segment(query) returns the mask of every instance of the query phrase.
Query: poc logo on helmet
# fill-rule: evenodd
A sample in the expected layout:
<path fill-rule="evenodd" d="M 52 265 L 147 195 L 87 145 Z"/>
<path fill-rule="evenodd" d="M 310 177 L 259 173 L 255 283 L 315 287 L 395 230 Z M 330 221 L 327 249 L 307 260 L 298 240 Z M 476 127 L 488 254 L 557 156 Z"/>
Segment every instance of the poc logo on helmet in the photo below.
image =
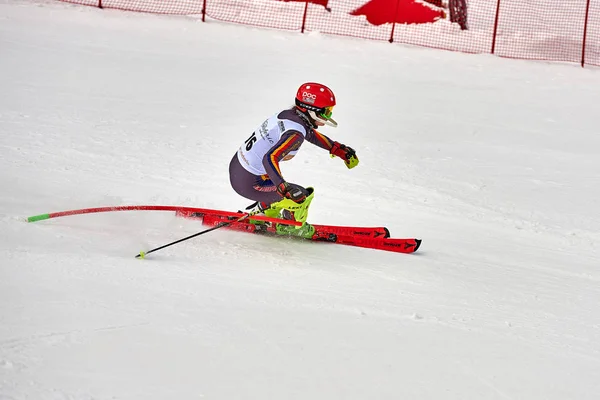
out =
<path fill-rule="evenodd" d="M 315 103 L 316 96 L 317 95 L 306 92 L 302 92 L 303 102 L 313 104 Z"/>

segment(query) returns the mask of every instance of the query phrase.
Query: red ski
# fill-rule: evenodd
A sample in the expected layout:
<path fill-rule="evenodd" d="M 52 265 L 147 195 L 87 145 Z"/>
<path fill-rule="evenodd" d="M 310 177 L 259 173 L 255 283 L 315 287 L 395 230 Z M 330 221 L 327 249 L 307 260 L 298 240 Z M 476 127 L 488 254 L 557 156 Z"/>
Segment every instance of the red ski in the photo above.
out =
<path fill-rule="evenodd" d="M 338 235 L 337 238 L 336 243 L 358 247 L 368 248 L 402 253 L 412 253 L 418 250 L 421 244 L 421 239 L 409 238 L 389 238 L 377 239 L 353 236 Z"/>
<path fill-rule="evenodd" d="M 254 224 L 247 222 L 242 222 L 248 214 L 237 212 L 231 212 L 201 208 L 177 206 L 145 205 L 133 205 L 131 206 L 116 206 L 89 208 L 64 211 L 35 215 L 27 218 L 28 223 L 60 217 L 93 213 L 132 211 L 175 211 L 178 216 L 203 220 L 203 224 L 215 227 L 224 223 L 228 224 L 221 227 L 255 233 L 272 234 L 281 237 L 282 235 L 276 233 L 276 224 L 283 224 L 301 226 L 299 222 L 255 215 L 249 219 L 266 222 L 262 224 Z M 416 251 L 421 243 L 421 239 L 407 238 L 390 238 L 388 229 L 384 227 L 353 227 L 343 226 L 313 225 L 317 231 L 311 239 L 302 240 L 324 241 L 353 246 L 404 253 L 411 253 Z M 140 253 L 136 257 L 144 258 L 145 255 L 181 242 L 211 231 L 218 228 L 206 230 L 168 244 Z M 240 223 L 235 221 L 241 219 Z M 299 239 L 297 236 L 291 236 Z"/>
<path fill-rule="evenodd" d="M 361 227 L 337 226 L 313 224 L 316 230 L 326 231 L 337 235 L 358 236 L 366 238 L 389 238 L 390 234 L 386 227 Z M 207 219 L 212 222 L 214 217 L 219 219 L 219 223 L 238 219 L 244 215 L 243 213 L 236 213 L 213 210 L 206 210 L 203 212 L 177 212 L 177 215 L 194 219 Z M 262 216 L 254 216 L 250 219 L 270 223 L 277 223 L 289 225 L 300 226 L 300 222 Z M 215 224 L 203 222 L 206 225 L 214 226 Z"/>
<path fill-rule="evenodd" d="M 412 238 L 408 239 L 401 239 L 385 237 L 382 236 L 376 237 L 371 233 L 376 232 L 380 232 L 380 228 L 343 227 L 322 225 L 313 225 L 316 230 L 314 236 L 310 239 L 304 239 L 305 240 L 322 241 L 352 246 L 403 253 L 413 253 L 420 247 L 421 240 Z M 239 231 L 261 234 L 276 235 L 280 237 L 283 236 L 276 233 L 275 227 L 272 223 L 254 224 L 246 222 L 232 222 L 231 218 L 217 215 L 205 214 L 202 218 L 202 224 L 209 226 L 216 226 L 225 222 L 230 223 L 223 228 Z M 281 223 L 288 223 L 294 221 L 281 220 Z M 286 237 L 291 237 L 299 239 L 303 239 L 298 237 L 283 235 Z M 360 232 L 353 234 L 350 232 Z M 197 216 L 194 218 L 201 218 Z"/>

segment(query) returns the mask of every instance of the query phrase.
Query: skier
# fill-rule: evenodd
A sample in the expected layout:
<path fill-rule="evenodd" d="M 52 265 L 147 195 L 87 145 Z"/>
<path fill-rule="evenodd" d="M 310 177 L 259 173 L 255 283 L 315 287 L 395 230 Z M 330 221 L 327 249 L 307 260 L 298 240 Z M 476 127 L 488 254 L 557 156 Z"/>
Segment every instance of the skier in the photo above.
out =
<path fill-rule="evenodd" d="M 282 175 L 279 163 L 293 158 L 305 140 L 328 151 L 333 156 L 340 157 L 349 169 L 355 167 L 359 162 L 354 149 L 332 140 L 314 129 L 326 125 L 337 127 L 337 123 L 332 117 L 333 108 L 336 104 L 334 93 L 327 86 L 311 82 L 302 84 L 296 94 L 295 105 L 272 116 L 263 122 L 240 147 L 229 164 L 230 181 L 233 189 L 242 196 L 255 201 L 247 210 L 258 211 L 267 216 L 299 221 L 303 224 L 299 227 L 291 225 L 277 224 L 276 229 L 278 233 L 311 238 L 315 231 L 314 227 L 306 222 L 309 207 L 314 195 L 314 190 L 294 183 L 287 182 Z"/>

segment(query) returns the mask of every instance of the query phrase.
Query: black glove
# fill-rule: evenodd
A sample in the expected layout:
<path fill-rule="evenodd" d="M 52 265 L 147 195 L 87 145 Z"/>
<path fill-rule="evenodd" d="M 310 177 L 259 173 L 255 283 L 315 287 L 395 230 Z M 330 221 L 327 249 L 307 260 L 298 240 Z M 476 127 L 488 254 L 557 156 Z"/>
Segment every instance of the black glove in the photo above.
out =
<path fill-rule="evenodd" d="M 359 162 L 358 158 L 354 149 L 338 142 L 334 142 L 334 143 L 330 151 L 330 155 L 339 157 L 345 161 L 346 167 L 350 169 L 356 166 Z"/>
<path fill-rule="evenodd" d="M 297 203 L 302 203 L 310 193 L 308 190 L 301 186 L 293 183 L 284 182 L 277 186 L 277 192 L 283 197 L 291 200 Z"/>

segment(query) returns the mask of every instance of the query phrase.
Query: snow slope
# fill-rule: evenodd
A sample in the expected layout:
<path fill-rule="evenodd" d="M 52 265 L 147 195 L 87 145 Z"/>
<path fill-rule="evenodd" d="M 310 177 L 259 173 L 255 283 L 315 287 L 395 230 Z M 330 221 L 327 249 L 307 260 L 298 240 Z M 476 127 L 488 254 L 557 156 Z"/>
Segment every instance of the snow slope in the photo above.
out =
<path fill-rule="evenodd" d="M 489 55 L 469 55 L 340 38 L 273 31 L 182 18 L 146 15 L 44 2 L 0 0 L 0 351 L 0 399 L 596 399 L 600 390 L 599 248 L 600 142 L 596 113 L 600 98 L 598 69 L 500 59 Z M 27 224 L 25 216 L 84 207 L 139 204 L 165 204 L 236 210 L 250 203 L 229 188 L 227 166 L 237 147 L 264 118 L 292 102 L 298 84 L 311 79 L 331 86 L 339 98 L 335 113 L 341 127 L 322 132 L 357 149 L 362 164 L 352 170 L 307 143 L 295 159 L 281 166 L 287 180 L 317 188 L 309 219 L 319 223 L 388 226 L 394 236 L 423 238 L 419 254 L 405 255 L 317 243 L 299 243 L 220 230 L 160 251 L 141 261 L 134 254 L 202 230 L 197 223 L 159 212 L 134 212 L 75 216 Z"/>

